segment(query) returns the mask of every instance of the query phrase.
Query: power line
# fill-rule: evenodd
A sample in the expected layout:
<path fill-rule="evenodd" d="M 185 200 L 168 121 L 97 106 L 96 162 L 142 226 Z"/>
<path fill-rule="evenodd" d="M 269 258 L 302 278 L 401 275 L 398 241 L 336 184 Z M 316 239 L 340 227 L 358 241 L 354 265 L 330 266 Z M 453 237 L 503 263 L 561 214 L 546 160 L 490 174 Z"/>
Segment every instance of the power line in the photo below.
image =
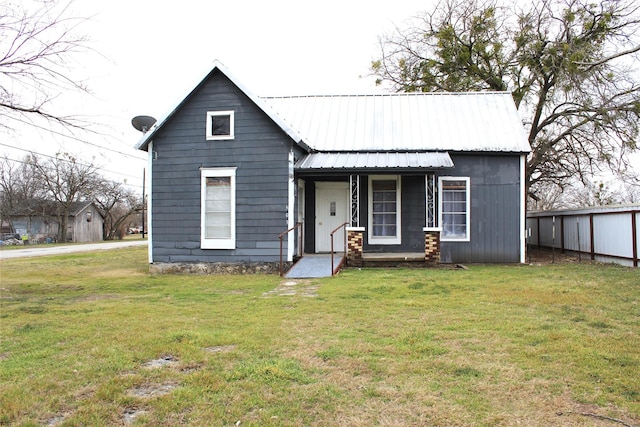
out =
<path fill-rule="evenodd" d="M 49 158 L 63 161 L 71 163 L 69 160 L 49 155 L 32 150 L 29 150 L 14 146 L 2 143 L 0 145 L 22 151 L 27 152 L 31 154 L 36 154 L 45 157 Z M 121 172 L 113 171 L 98 167 L 94 165 L 78 162 L 76 162 L 80 165 L 90 167 L 88 166 L 94 167 L 98 170 L 111 173 L 117 174 L 134 178 L 140 178 L 134 175 L 126 174 Z"/>
<path fill-rule="evenodd" d="M 2 143 L 0 145 L 32 154 L 36 154 L 45 157 L 56 160 L 64 161 L 68 163 L 72 162 L 66 159 L 53 156 L 38 152 L 17 147 Z M 84 166 L 91 166 L 96 168 L 96 170 L 133 178 L 138 179 L 141 178 L 138 176 L 127 174 L 121 172 L 113 171 L 105 169 L 84 163 L 77 162 L 77 164 Z M 26 162 L 21 160 L 13 159 L 6 157 L 8 161 L 9 160 L 17 162 L 24 164 L 29 164 Z M 126 184 L 133 187 L 142 188 L 142 185 Z"/>
<path fill-rule="evenodd" d="M 65 134 L 54 130 L 45 128 L 41 126 L 30 122 L 28 123 L 15 117 L 9 116 L 5 116 L 5 117 L 36 128 L 43 130 L 43 131 L 51 133 L 67 138 L 98 148 L 129 157 L 139 160 L 145 160 L 144 158 L 138 157 L 133 155 L 99 145 L 90 142 L 74 136 Z"/>
<path fill-rule="evenodd" d="M 24 164 L 28 164 L 29 163 L 21 160 L 15 159 L 14 159 L 7 157 L 3 157 L 7 160 Z M 139 188 L 143 188 L 143 186 L 142 185 L 138 185 L 125 183 L 122 185 L 125 185 L 131 187 Z M 63 159 L 58 159 L 61 160 L 65 160 Z"/>

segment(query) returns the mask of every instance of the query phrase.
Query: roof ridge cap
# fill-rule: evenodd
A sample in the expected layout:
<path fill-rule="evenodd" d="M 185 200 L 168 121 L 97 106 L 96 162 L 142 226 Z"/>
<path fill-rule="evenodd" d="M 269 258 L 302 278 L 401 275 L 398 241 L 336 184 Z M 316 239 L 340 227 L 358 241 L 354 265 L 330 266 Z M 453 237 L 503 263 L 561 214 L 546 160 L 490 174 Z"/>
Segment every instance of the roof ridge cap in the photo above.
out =
<path fill-rule="evenodd" d="M 342 94 L 319 94 L 315 95 L 311 94 L 285 95 L 280 95 L 258 96 L 259 98 L 266 99 L 281 99 L 304 98 L 335 98 L 358 97 L 396 97 L 405 96 L 409 97 L 414 96 L 449 96 L 472 95 L 511 95 L 510 91 L 463 91 L 459 92 L 403 92 L 381 93 Z"/>

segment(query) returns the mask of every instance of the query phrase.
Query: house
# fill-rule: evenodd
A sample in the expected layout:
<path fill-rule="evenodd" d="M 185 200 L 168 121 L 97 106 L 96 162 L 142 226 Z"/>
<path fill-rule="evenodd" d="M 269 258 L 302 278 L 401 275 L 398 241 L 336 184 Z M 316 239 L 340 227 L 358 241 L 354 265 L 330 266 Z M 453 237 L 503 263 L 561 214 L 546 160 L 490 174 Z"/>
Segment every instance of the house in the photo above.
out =
<path fill-rule="evenodd" d="M 54 241 L 57 237 L 59 228 L 55 204 L 51 202 L 38 200 L 31 200 L 13 211 L 10 219 L 14 231 L 22 236 L 27 236 L 29 241 L 36 242 Z M 104 218 L 93 202 L 86 201 L 72 203 L 67 224 L 66 241 L 78 243 L 94 242 L 103 240 L 103 232 Z"/>
<path fill-rule="evenodd" d="M 427 262 L 462 263 L 517 263 L 525 260 L 525 158 L 530 149 L 510 93 L 429 93 L 327 96 L 257 97 L 252 93 L 219 62 L 171 109 L 146 132 L 135 148 L 148 152 L 148 169 L 150 173 L 149 230 L 149 263 L 154 264 L 198 263 L 243 264 L 277 263 L 280 255 L 278 235 L 301 222 L 304 253 L 321 253 L 331 250 L 330 232 L 346 222 L 347 243 L 338 231 L 334 247 L 347 246 L 348 263 L 358 264 L 371 253 L 421 253 Z M 284 236 L 284 254 L 290 262 L 299 246 L 299 229 Z"/>

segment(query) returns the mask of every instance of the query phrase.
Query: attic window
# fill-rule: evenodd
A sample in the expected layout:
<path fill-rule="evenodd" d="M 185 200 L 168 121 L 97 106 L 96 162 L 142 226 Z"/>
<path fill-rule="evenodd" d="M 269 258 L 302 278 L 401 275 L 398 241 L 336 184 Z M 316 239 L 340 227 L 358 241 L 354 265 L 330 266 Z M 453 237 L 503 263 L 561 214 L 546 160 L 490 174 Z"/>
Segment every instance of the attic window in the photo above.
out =
<path fill-rule="evenodd" d="M 211 111 L 207 112 L 206 131 L 206 140 L 226 140 L 234 138 L 234 111 Z"/>

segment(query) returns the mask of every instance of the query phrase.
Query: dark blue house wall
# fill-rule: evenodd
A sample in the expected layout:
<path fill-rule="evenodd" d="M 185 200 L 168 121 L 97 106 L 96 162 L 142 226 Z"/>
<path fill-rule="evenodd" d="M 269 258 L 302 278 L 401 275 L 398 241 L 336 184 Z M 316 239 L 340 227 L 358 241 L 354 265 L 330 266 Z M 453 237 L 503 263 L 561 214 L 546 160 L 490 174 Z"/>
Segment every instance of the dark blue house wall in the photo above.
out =
<path fill-rule="evenodd" d="M 516 263 L 520 261 L 520 219 L 521 211 L 520 180 L 520 156 L 516 154 L 512 155 L 466 154 L 451 154 L 456 168 L 438 173 L 442 176 L 463 176 L 470 177 L 471 217 L 471 233 L 469 242 L 441 242 L 441 261 L 447 263 Z"/>
<path fill-rule="evenodd" d="M 492 263 L 519 262 L 520 258 L 520 183 L 520 155 L 484 154 L 458 154 L 450 153 L 456 167 L 435 172 L 437 176 L 469 177 L 471 202 L 470 217 L 470 242 L 441 241 L 441 261 L 445 263 Z M 401 213 L 402 237 L 400 245 L 369 245 L 366 231 L 364 238 L 364 252 L 420 252 L 424 250 L 424 235 L 423 228 L 426 224 L 426 199 L 425 176 L 421 175 L 402 175 L 401 200 Z M 361 176 L 360 209 L 361 225 L 367 227 L 368 209 L 368 180 Z"/>
<path fill-rule="evenodd" d="M 156 157 L 152 167 L 152 226 L 153 262 L 273 262 L 279 260 L 279 245 L 278 234 L 287 229 L 287 222 L 289 153 L 293 149 L 297 158 L 302 152 L 279 127 L 224 75 L 216 69 L 178 110 L 153 139 L 153 149 Z M 201 168 L 236 167 L 236 249 L 226 250 L 200 249 L 201 223 Z M 205 140 L 206 112 L 234 110 L 235 138 L 230 140 Z"/>

